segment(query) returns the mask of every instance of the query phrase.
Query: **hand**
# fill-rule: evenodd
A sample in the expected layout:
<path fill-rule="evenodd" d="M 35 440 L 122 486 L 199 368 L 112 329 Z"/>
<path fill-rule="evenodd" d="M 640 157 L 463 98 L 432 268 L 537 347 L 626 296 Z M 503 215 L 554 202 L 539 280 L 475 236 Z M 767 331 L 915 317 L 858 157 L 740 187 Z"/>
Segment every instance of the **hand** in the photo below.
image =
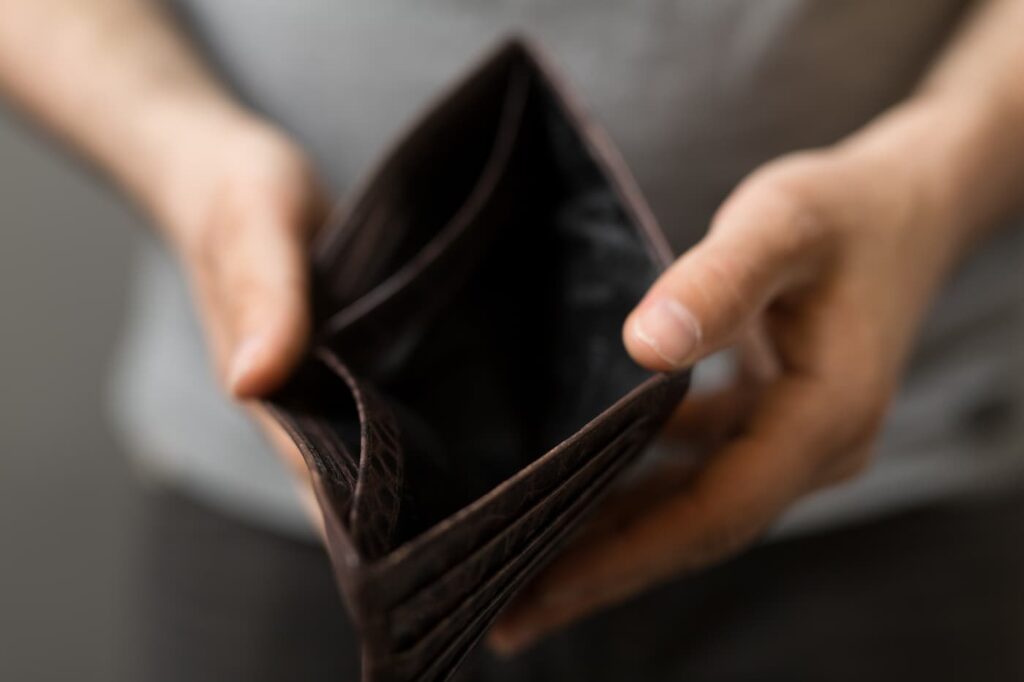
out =
<path fill-rule="evenodd" d="M 549 631 L 680 574 L 718 562 L 752 543 L 786 508 L 803 495 L 854 476 L 868 464 L 871 445 L 928 302 L 962 243 L 944 208 L 896 156 L 874 144 L 790 155 L 751 175 L 722 206 L 704 240 L 684 255 L 659 279 L 624 324 L 624 343 L 637 362 L 656 371 L 682 367 L 758 333 L 773 352 L 776 371 L 754 391 L 748 387 L 740 401 L 735 386 L 718 395 L 686 401 L 670 431 L 689 433 L 705 429 L 732 434 L 693 475 L 659 476 L 615 498 L 592 525 L 503 616 L 491 633 L 491 645 L 504 653 L 518 650 Z"/>
<path fill-rule="evenodd" d="M 212 358 L 227 390 L 238 399 L 258 398 L 277 387 L 288 375 L 306 348 L 310 327 L 308 284 L 308 244 L 315 228 L 323 222 L 328 205 L 309 163 L 301 150 L 278 130 L 247 119 L 216 127 L 190 139 L 178 173 L 170 159 L 168 176 L 155 203 L 157 214 L 176 247 L 189 279 L 204 326 Z M 304 478 L 308 475 L 297 450 L 269 418 L 257 413 L 271 439 L 297 474 Z"/>

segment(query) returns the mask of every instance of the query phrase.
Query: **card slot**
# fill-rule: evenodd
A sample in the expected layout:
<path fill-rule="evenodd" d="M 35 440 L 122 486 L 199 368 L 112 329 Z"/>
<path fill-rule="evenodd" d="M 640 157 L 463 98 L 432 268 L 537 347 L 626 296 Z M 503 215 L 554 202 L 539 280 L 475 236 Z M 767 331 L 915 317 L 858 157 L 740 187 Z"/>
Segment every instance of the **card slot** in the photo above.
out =
<path fill-rule="evenodd" d="M 547 527 L 526 544 L 523 550 L 462 602 L 457 611 L 437 624 L 432 632 L 417 644 L 415 648 L 384 658 L 393 674 L 393 679 L 420 680 L 424 681 L 438 679 L 439 671 L 450 669 L 453 657 L 460 658 L 460 652 L 469 650 L 497 615 L 498 611 L 518 588 L 535 574 L 559 547 L 563 539 L 576 528 L 576 522 L 606 491 L 610 483 L 630 460 L 630 455 L 642 445 L 640 434 L 645 432 L 639 425 L 620 434 L 619 438 L 608 446 L 609 450 L 618 450 L 592 484 L 558 513 Z M 426 669 L 416 670 L 424 661 L 428 662 Z M 481 609 L 480 602 L 488 604 Z"/>
<path fill-rule="evenodd" d="M 358 464 L 346 447 L 340 443 L 334 435 L 323 428 L 319 420 L 305 415 L 298 414 L 277 405 L 267 405 L 268 412 L 282 427 L 297 446 L 310 472 L 321 481 L 321 485 L 329 497 L 331 506 L 346 513 L 356 486 L 358 474 Z"/>
<path fill-rule="evenodd" d="M 515 80 L 529 69 L 516 50 L 503 49 L 460 83 L 437 96 L 425 112 L 395 143 L 352 195 L 357 198 L 351 206 L 340 204 L 313 246 L 314 266 L 324 298 L 341 306 L 356 300 L 397 270 L 451 220 L 478 184 L 501 136 Z"/>
<path fill-rule="evenodd" d="M 371 386 L 359 380 L 331 352 L 320 350 L 305 360 L 287 385 L 273 395 L 266 405 L 296 443 L 310 468 L 320 478 L 326 502 L 345 523 L 354 545 L 368 561 L 384 555 L 390 550 L 400 510 L 403 463 L 401 434 L 394 414 Z"/>
<path fill-rule="evenodd" d="M 465 586 L 475 584 L 486 578 L 487 571 L 504 564 L 522 544 L 535 536 L 558 510 L 558 506 L 565 498 L 578 492 L 599 477 L 616 455 L 616 447 L 627 433 L 640 431 L 648 420 L 642 417 L 637 421 L 627 426 L 591 459 L 533 505 L 521 516 L 489 540 L 463 561 L 455 565 L 435 581 L 419 590 L 405 601 L 395 606 L 387 617 L 392 635 L 401 650 L 403 644 L 425 637 L 422 633 L 447 614 L 452 614 L 465 594 Z"/>
<path fill-rule="evenodd" d="M 490 538 L 499 533 L 573 471 L 586 462 L 596 443 L 607 443 L 630 422 L 643 415 L 650 418 L 652 431 L 683 394 L 688 383 L 686 375 L 657 375 L 629 393 L 568 439 L 493 488 L 488 493 L 399 547 L 375 564 L 367 567 L 366 598 L 375 610 L 389 610 L 412 594 L 428 585 L 474 552 L 482 538 Z M 543 481 L 551 481 L 550 486 L 544 488 Z"/>
<path fill-rule="evenodd" d="M 594 453 L 593 443 L 608 442 L 633 415 L 624 410 L 593 431 L 573 439 L 528 467 L 490 492 L 395 550 L 376 565 L 367 568 L 371 575 L 367 586 L 382 585 L 379 596 L 374 595 L 375 608 L 388 610 L 431 583 L 474 552 L 480 543 L 500 533 L 559 484 Z"/>
<path fill-rule="evenodd" d="M 311 472 L 323 480 L 326 488 L 331 490 L 348 505 L 355 491 L 358 477 L 358 440 L 352 438 L 358 427 L 358 410 L 354 401 L 332 400 L 334 419 L 329 419 L 324 409 L 326 399 L 341 391 L 347 395 L 350 391 L 349 386 L 339 386 L 332 372 L 312 355 L 302 362 L 287 384 L 276 392 L 265 404 L 266 408 L 296 444 Z M 348 423 L 351 428 L 345 429 L 341 423 Z M 340 434 L 347 430 L 347 438 Z"/>
<path fill-rule="evenodd" d="M 393 536 L 399 517 L 404 464 L 402 439 L 397 419 L 386 403 L 369 384 L 356 379 L 346 366 L 328 351 L 320 351 L 317 358 L 346 383 L 355 401 L 359 419 L 359 465 L 351 512 L 349 516 L 349 526 L 354 542 L 369 560 L 383 555 L 391 549 Z"/>
<path fill-rule="evenodd" d="M 443 499 L 423 500 L 423 485 L 410 488 L 409 523 L 402 522 L 398 542 L 408 541 L 444 522 L 583 427 L 591 418 L 651 376 L 631 360 L 621 344 L 619 326 L 657 271 L 627 217 L 548 87 L 534 76 L 529 82 L 524 112 L 511 160 L 502 179 L 476 219 L 485 229 L 468 230 L 462 245 L 493 231 L 492 242 L 464 250 L 448 249 L 452 266 L 430 268 L 365 320 L 365 329 L 351 328 L 350 342 L 333 341 L 336 351 L 426 424 L 440 445 L 441 469 L 453 475 L 431 481 L 434 489 L 446 491 Z M 497 210 L 512 202 L 511 211 Z"/>
<path fill-rule="evenodd" d="M 356 298 L 348 300 L 335 294 L 334 299 L 344 303 L 319 324 L 319 340 L 371 377 L 395 368 L 438 310 L 445 305 L 473 271 L 492 236 L 501 230 L 509 213 L 509 205 L 517 193 L 514 185 L 517 142 L 521 132 L 531 80 L 531 74 L 519 64 L 510 71 L 492 143 L 486 162 L 451 216 L 437 227 L 437 231 L 410 253 L 396 258 L 398 264 L 367 291 Z M 374 230 L 386 235 L 399 235 L 415 222 L 424 222 L 421 216 L 412 214 L 417 202 L 408 201 L 404 210 L 393 209 L 388 215 L 372 210 L 367 217 Z M 358 271 L 363 255 L 350 254 L 339 262 L 349 263 Z M 463 146 L 465 141 L 455 138 L 459 131 L 449 131 L 448 143 Z M 378 244 L 378 248 L 387 251 L 387 244 Z M 396 243 L 400 238 L 393 236 L 389 239 Z"/>
<path fill-rule="evenodd" d="M 573 510 L 571 517 L 566 517 L 563 525 L 554 529 L 548 539 L 548 544 L 537 549 L 530 560 L 497 594 L 490 597 L 490 602 L 440 655 L 429 665 L 427 670 L 416 678 L 420 680 L 443 680 L 451 677 L 460 663 L 486 633 L 488 628 L 497 618 L 502 608 L 544 568 L 575 529 L 578 522 L 591 506 L 600 499 L 600 492 L 605 492 L 624 467 L 614 466 L 597 485 L 602 489 L 590 500 L 584 501 Z"/>

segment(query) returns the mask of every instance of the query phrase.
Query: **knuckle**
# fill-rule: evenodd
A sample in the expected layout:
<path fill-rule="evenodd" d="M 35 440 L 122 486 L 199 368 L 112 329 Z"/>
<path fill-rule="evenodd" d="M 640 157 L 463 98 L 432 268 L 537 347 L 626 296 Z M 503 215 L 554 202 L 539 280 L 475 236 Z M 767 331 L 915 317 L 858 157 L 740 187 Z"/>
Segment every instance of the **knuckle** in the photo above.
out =
<path fill-rule="evenodd" d="M 692 569 L 701 568 L 735 555 L 753 543 L 762 529 L 750 523 L 734 521 L 728 521 L 710 526 L 695 539 L 689 550 L 690 558 L 688 563 Z"/>
<path fill-rule="evenodd" d="M 769 299 L 775 292 L 764 289 L 786 286 L 795 279 L 801 280 L 822 264 L 836 248 L 840 235 L 836 220 L 830 216 L 830 204 L 816 174 L 807 169 L 809 163 L 801 159 L 786 158 L 758 170 L 742 183 L 720 208 L 713 221 L 709 237 L 727 252 L 731 273 L 737 276 L 741 286 Z"/>
<path fill-rule="evenodd" d="M 839 365 L 831 365 L 827 380 L 823 380 L 815 401 L 818 406 L 813 412 L 817 430 L 821 436 L 819 465 L 811 477 L 828 483 L 846 480 L 862 473 L 870 464 L 875 442 L 884 425 L 895 381 L 873 360 L 874 354 L 853 354 L 845 352 Z"/>
<path fill-rule="evenodd" d="M 827 166 L 821 152 L 797 152 L 783 157 L 767 164 L 756 171 L 740 186 L 734 196 L 737 202 L 748 203 L 757 214 L 756 224 L 778 252 L 783 256 L 803 253 L 824 243 L 830 236 L 830 227 L 834 221 L 828 216 L 822 190 Z"/>
<path fill-rule="evenodd" d="M 863 385 L 851 391 L 847 413 L 850 417 L 854 435 L 852 445 L 860 447 L 870 444 L 881 429 L 887 413 L 890 391 L 886 382 L 876 378 L 866 378 Z"/>
<path fill-rule="evenodd" d="M 210 208 L 206 211 L 192 237 L 185 245 L 185 257 L 198 268 L 211 272 L 218 272 L 223 264 L 224 257 L 233 253 L 239 236 L 240 226 L 245 223 L 244 203 L 237 200 L 232 192 L 228 191 L 219 194 Z"/>
<path fill-rule="evenodd" d="M 185 254 L 196 266 L 214 270 L 246 248 L 248 241 L 275 238 L 306 243 L 316 226 L 309 220 L 315 198 L 300 196 L 299 192 L 278 187 L 254 185 L 239 186 L 239 182 L 232 182 L 221 188 L 195 229 L 188 231 L 192 237 L 185 242 Z"/>
<path fill-rule="evenodd" d="M 704 251 L 692 264 L 688 274 L 688 278 L 708 309 L 716 312 L 715 319 L 731 320 L 741 315 L 752 299 L 743 282 L 751 266 L 745 264 L 737 253 L 729 253 L 722 249 L 710 249 Z"/>
<path fill-rule="evenodd" d="M 859 428 L 860 437 L 855 441 L 855 445 L 864 446 L 868 446 L 875 439 L 882 428 L 884 423 L 887 411 L 887 401 L 882 399 L 874 399 L 865 407 L 861 413 Z"/>
<path fill-rule="evenodd" d="M 888 392 L 866 381 L 864 386 L 851 387 L 834 399 L 836 420 L 832 441 L 835 454 L 831 461 L 832 467 L 837 467 L 845 478 L 861 473 L 868 464 L 873 445 L 884 423 L 888 405 Z"/>
<path fill-rule="evenodd" d="M 831 469 L 826 477 L 826 483 L 839 483 L 854 479 L 866 472 L 872 460 L 870 447 L 860 447 L 844 451 L 834 462 Z"/>

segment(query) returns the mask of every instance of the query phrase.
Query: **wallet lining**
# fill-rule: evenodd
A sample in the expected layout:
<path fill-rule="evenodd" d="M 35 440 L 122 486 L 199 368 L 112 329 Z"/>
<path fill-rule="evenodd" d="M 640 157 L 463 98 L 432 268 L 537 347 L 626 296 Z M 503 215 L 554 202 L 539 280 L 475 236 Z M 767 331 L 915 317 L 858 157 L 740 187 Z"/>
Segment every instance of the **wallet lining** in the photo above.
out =
<path fill-rule="evenodd" d="M 640 235 L 623 211 L 617 197 L 543 82 L 533 79 L 512 157 L 490 200 L 511 188 L 534 201 L 520 202 L 486 227 L 495 233 L 482 252 L 465 256 L 477 258 L 472 275 L 427 325 L 398 373 L 369 378 L 434 431 L 424 446 L 405 454 L 410 480 L 435 480 L 434 487 L 406 491 L 395 543 L 405 542 L 478 498 L 573 433 L 651 375 L 634 364 L 622 346 L 619 329 L 626 316 L 658 274 Z M 433 478 L 421 477 L 415 470 L 423 465 Z M 473 223 L 466 230 L 484 229 L 484 224 Z"/>
<path fill-rule="evenodd" d="M 397 519 L 390 536 L 372 552 L 361 546 L 368 560 L 380 557 L 462 509 L 554 447 L 652 375 L 631 361 L 620 340 L 620 325 L 658 273 L 647 243 L 548 82 L 520 56 L 512 54 L 476 91 L 471 88 L 417 136 L 356 212 L 348 240 L 377 239 L 382 255 L 344 287 L 338 283 L 344 273 L 328 271 L 325 278 L 336 308 L 328 311 L 324 342 L 360 372 L 358 380 L 373 387 L 398 424 L 405 481 L 430 481 L 432 485 L 401 485 Z M 350 448 L 358 414 L 334 408 L 320 416 Z M 425 252 L 446 260 L 444 268 L 405 267 Z M 358 227 L 360 214 L 390 238 L 390 246 Z M 346 346 L 346 331 L 359 320 L 358 347 Z M 393 311 L 366 303 L 375 298 L 402 301 Z M 348 399 L 321 395 L 318 399 L 329 406 Z M 453 239 L 452 220 L 458 220 L 459 239 Z"/>
<path fill-rule="evenodd" d="M 303 451 L 324 517 L 327 545 L 346 602 L 364 645 L 364 681 L 446 680 L 504 606 L 543 565 L 656 430 L 686 390 L 687 373 L 654 376 L 632 363 L 620 340 L 621 323 L 671 257 L 668 247 L 614 146 L 576 106 L 566 87 L 529 42 L 513 37 L 440 98 L 399 141 L 315 245 L 313 259 L 314 351 L 268 405 Z"/>
<path fill-rule="evenodd" d="M 569 510 L 590 482 L 600 480 L 621 461 L 620 457 L 630 446 L 630 435 L 638 433 L 646 420 L 640 418 L 625 427 L 602 447 L 593 458 L 526 509 L 511 523 L 463 560 L 394 608 L 391 615 L 394 633 L 400 649 L 403 644 L 430 639 L 444 622 L 458 617 L 483 593 L 490 589 L 493 583 L 501 580 L 506 568 L 514 571 L 516 564 L 521 563 L 523 546 L 529 547 L 553 525 L 561 515 Z M 458 597 L 461 585 L 477 583 L 483 581 L 470 595 Z M 500 559 L 488 568 L 487 562 L 497 555 Z M 428 634 L 421 634 L 426 623 Z M 505 545 L 504 552 L 497 548 Z"/>

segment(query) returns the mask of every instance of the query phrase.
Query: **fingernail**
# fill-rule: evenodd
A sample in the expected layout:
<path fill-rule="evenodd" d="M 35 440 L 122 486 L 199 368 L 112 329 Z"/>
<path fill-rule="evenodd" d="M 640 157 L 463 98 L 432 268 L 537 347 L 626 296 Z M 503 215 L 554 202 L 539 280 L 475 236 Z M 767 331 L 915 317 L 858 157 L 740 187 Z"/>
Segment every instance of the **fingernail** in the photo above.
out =
<path fill-rule="evenodd" d="M 636 339 L 648 346 L 663 360 L 675 367 L 684 365 L 696 350 L 701 338 L 700 326 L 696 318 L 689 310 L 676 300 L 668 297 L 662 297 L 645 306 L 635 319 L 633 332 Z"/>
<path fill-rule="evenodd" d="M 228 387 L 235 395 L 241 395 L 246 378 L 251 372 L 257 361 L 262 343 L 260 337 L 248 337 L 239 344 L 232 358 L 228 375 Z"/>

